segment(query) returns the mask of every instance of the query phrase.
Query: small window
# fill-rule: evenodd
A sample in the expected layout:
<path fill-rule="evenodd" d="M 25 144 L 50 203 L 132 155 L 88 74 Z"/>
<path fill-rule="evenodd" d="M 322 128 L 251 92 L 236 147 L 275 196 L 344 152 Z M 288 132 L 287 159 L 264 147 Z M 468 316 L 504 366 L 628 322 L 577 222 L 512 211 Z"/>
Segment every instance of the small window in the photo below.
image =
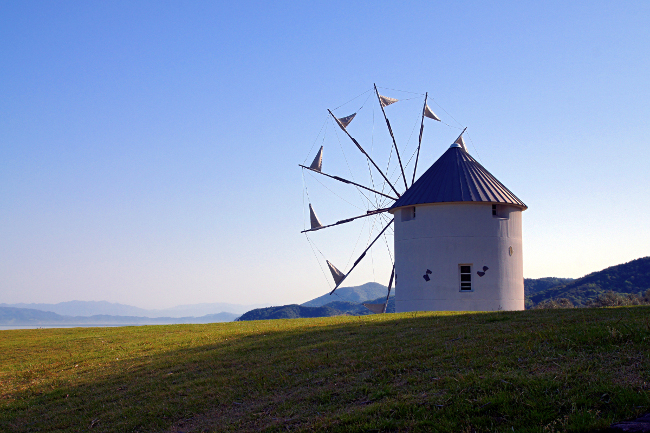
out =
<path fill-rule="evenodd" d="M 501 205 L 493 204 L 492 207 L 492 215 L 493 217 L 505 219 L 509 219 L 510 208 L 509 207 L 505 205 Z"/>
<path fill-rule="evenodd" d="M 409 220 L 415 219 L 416 213 L 416 209 L 413 205 L 413 207 L 409 207 L 401 209 L 401 220 L 402 222 L 407 221 L 411 221 Z"/>
<path fill-rule="evenodd" d="M 460 281 L 460 291 L 472 291 L 472 287 L 471 278 L 472 275 L 471 270 L 471 265 L 459 265 Z"/>

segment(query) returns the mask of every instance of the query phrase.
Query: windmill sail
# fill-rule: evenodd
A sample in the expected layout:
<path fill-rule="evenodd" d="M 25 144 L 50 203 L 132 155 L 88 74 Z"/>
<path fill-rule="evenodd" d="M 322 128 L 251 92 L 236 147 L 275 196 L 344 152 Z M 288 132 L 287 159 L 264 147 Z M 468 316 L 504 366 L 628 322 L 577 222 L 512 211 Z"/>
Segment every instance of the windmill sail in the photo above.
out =
<path fill-rule="evenodd" d="M 363 303 L 362 305 L 369 309 L 371 311 L 376 314 L 380 314 L 385 313 L 385 309 L 386 305 L 385 303 L 377 303 L 373 304 L 369 303 Z"/>
<path fill-rule="evenodd" d="M 355 117 L 357 113 L 354 113 L 350 115 L 342 118 L 337 118 L 338 122 L 340 123 L 343 128 L 346 128 L 354 118 Z"/>
<path fill-rule="evenodd" d="M 311 203 L 309 204 L 310 214 L 311 230 L 321 228 L 323 227 L 321 222 L 320 222 L 313 209 Z"/>
<path fill-rule="evenodd" d="M 463 139 L 463 136 L 464 130 L 459 137 L 455 140 L 454 144 L 456 144 L 460 146 L 463 150 L 467 152 L 467 149 Z"/>
<path fill-rule="evenodd" d="M 333 265 L 328 261 L 326 260 L 328 266 L 331 272 L 336 285 L 338 286 L 345 278 L 346 276 Z"/>
<path fill-rule="evenodd" d="M 432 119 L 437 121 L 441 121 L 441 119 L 432 111 L 428 105 L 425 105 L 424 116 Z"/>
<path fill-rule="evenodd" d="M 380 95 L 379 94 L 380 105 L 381 103 L 382 107 L 385 107 L 392 104 L 399 101 L 398 100 L 398 99 L 388 97 Z"/>
<path fill-rule="evenodd" d="M 317 154 L 309 168 L 320 172 L 322 168 L 323 147 L 324 146 L 321 146 Z"/>

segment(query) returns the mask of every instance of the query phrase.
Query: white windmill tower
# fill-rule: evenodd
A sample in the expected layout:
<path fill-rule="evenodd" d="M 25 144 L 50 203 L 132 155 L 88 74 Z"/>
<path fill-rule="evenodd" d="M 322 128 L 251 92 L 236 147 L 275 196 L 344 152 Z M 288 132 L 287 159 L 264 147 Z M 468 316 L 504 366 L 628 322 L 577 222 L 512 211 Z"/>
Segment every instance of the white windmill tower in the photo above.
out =
<path fill-rule="evenodd" d="M 394 231 L 394 263 L 388 287 L 388 296 L 394 281 L 396 282 L 396 312 L 438 310 L 461 311 L 524 310 L 522 235 L 521 213 L 527 206 L 469 155 L 463 140 L 464 129 L 447 151 L 415 182 L 415 177 L 422 138 L 425 117 L 440 121 L 428 106 L 426 93 L 422 111 L 419 140 L 410 188 L 408 185 L 398 147 L 384 108 L 398 100 L 379 95 L 376 85 L 374 89 L 392 139 L 405 189 L 400 192 L 347 129 L 356 113 L 339 119 L 330 111 L 331 116 L 382 177 L 391 192 L 387 193 L 321 171 L 323 152 L 322 146 L 309 167 L 301 165 L 303 169 L 309 170 L 391 200 L 393 205 L 383 207 L 375 206 L 364 214 L 323 226 L 309 203 L 311 228 L 302 233 L 314 231 L 350 222 L 361 218 L 389 213 L 393 216 L 346 273 L 342 272 L 327 260 L 327 264 L 335 281 L 334 292 L 361 261 L 369 250 L 392 224 Z M 364 304 L 375 313 L 385 312 L 389 296 L 383 304 Z"/>
<path fill-rule="evenodd" d="M 396 312 L 431 310 L 464 311 L 524 310 L 524 288 L 522 242 L 522 212 L 527 206 L 468 154 L 461 134 L 451 147 L 396 201 L 389 211 L 395 216 L 395 266 L 397 278 L 396 291 Z"/>

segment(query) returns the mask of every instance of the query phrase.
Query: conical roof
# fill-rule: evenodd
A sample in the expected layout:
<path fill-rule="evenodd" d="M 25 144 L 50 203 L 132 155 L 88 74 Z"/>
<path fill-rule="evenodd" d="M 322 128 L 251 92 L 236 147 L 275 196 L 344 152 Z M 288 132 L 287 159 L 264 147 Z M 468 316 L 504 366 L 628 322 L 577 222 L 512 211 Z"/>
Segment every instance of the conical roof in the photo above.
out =
<path fill-rule="evenodd" d="M 462 202 L 485 202 L 509 204 L 521 207 L 526 210 L 527 206 L 470 155 L 458 145 L 454 144 L 394 203 L 393 208 L 431 203 Z"/>

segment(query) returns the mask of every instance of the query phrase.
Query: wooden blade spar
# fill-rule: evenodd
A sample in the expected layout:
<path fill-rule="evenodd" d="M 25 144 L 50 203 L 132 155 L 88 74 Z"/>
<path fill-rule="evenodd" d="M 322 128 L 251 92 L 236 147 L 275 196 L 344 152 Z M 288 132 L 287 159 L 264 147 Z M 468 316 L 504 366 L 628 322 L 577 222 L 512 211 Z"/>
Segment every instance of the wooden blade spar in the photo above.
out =
<path fill-rule="evenodd" d="M 379 209 L 372 211 L 367 211 L 366 214 L 353 217 L 338 221 L 336 223 L 319 227 L 317 228 L 300 231 L 303 233 L 315 231 L 327 228 L 346 223 L 351 222 L 357 219 L 366 217 L 379 214 L 388 211 L 389 208 L 382 208 L 384 209 Z"/>
<path fill-rule="evenodd" d="M 393 200 L 397 200 L 398 199 L 393 197 L 359 184 L 342 178 L 338 176 L 330 175 L 303 165 L 299 163 L 299 166 L 303 168 L 323 175 L 347 184 L 351 184 L 364 189 L 383 196 Z"/>
<path fill-rule="evenodd" d="M 388 291 L 386 299 L 384 306 L 383 312 L 385 313 L 386 311 L 392 286 L 394 280 L 395 272 L 395 267 L 393 264 L 392 272 L 390 278 L 388 287 Z"/>
<path fill-rule="evenodd" d="M 384 106 L 382 103 L 376 84 L 374 84 L 374 88 L 383 114 L 396 151 L 397 156 L 401 171 L 401 172 L 405 187 L 405 191 L 408 187 L 401 159 L 392 128 L 385 112 Z"/>
<path fill-rule="evenodd" d="M 379 234 L 370 244 L 359 257 L 354 263 L 352 267 L 335 287 L 330 294 L 331 296 L 335 291 L 349 275 L 363 258 L 364 258 L 367 252 L 382 235 L 386 230 L 393 222 L 395 218 L 392 218 L 389 223 L 385 226 Z"/>
<path fill-rule="evenodd" d="M 419 139 L 417 152 L 416 157 L 413 173 L 412 181 L 412 185 L 413 185 L 415 178 L 421 145 L 423 134 L 424 120 L 427 104 L 428 92 L 425 93 L 425 98 L 423 107 L 422 111 L 421 126 L 419 135 Z"/>

